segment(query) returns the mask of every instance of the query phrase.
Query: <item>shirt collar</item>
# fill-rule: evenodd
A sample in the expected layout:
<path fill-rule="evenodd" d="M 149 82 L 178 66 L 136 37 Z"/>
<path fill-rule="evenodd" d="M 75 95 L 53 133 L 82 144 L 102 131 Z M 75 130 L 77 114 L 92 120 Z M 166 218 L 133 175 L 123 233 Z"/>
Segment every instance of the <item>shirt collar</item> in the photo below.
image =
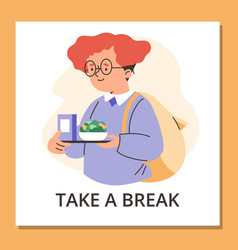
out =
<path fill-rule="evenodd" d="M 104 98 L 105 102 L 107 102 L 113 98 L 115 97 L 116 100 L 118 105 L 120 106 L 121 105 L 136 91 L 130 90 L 127 92 L 122 94 L 114 95 L 110 93 L 109 93 L 105 95 L 104 94 Z"/>

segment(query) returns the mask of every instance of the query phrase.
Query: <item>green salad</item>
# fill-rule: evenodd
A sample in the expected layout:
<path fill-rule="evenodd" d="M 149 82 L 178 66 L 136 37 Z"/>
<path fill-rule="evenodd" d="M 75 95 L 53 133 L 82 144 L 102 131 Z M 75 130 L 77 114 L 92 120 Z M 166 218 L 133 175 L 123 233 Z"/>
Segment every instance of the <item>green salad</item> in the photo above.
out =
<path fill-rule="evenodd" d="M 88 121 L 81 126 L 80 128 L 80 132 L 107 132 L 107 127 L 104 122 L 95 120 L 91 121 Z"/>

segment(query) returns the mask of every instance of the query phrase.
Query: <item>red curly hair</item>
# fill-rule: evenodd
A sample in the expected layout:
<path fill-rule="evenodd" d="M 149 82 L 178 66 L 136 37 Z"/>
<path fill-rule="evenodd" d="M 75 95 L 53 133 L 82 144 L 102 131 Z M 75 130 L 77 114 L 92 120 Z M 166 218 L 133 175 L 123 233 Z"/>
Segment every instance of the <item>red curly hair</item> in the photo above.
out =
<path fill-rule="evenodd" d="M 142 62 L 147 54 L 151 51 L 151 46 L 149 42 L 145 41 L 135 41 L 130 37 L 124 34 L 114 35 L 110 33 L 104 33 L 94 36 L 81 36 L 77 39 L 76 43 L 69 48 L 67 53 L 68 57 L 72 62 L 75 68 L 79 70 L 84 71 L 84 66 L 88 57 L 94 53 L 98 53 L 105 49 L 107 50 L 114 46 L 114 50 L 116 54 L 116 60 L 122 67 Z"/>

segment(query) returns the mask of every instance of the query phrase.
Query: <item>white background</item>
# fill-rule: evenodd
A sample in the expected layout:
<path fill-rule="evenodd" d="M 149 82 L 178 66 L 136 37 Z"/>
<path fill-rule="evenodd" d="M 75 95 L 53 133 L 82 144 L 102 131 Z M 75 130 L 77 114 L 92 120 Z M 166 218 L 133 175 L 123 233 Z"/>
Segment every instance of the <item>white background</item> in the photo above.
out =
<path fill-rule="evenodd" d="M 196 225 L 220 225 L 219 164 L 219 44 L 219 22 L 163 22 L 125 23 L 43 22 L 17 22 L 16 27 L 16 127 L 16 225 Z M 103 32 L 120 33 L 128 34 L 132 37 L 145 37 L 159 42 L 168 48 L 176 58 L 181 68 L 182 93 L 195 110 L 199 121 L 199 135 L 197 143 L 192 151 L 186 158 L 182 168 L 177 174 L 165 181 L 154 183 L 138 183 L 122 186 L 111 186 L 98 183 L 86 178 L 81 171 L 69 168 L 52 158 L 42 143 L 42 130 L 46 122 L 62 103 L 62 99 L 52 93 L 52 87 L 55 82 L 71 64 L 67 56 L 67 49 L 73 44 L 79 35 L 95 35 Z M 177 200 L 181 207 L 122 207 L 122 193 L 156 193 L 155 198 L 162 192 L 167 198 L 170 193 L 179 193 Z M 65 207 L 65 200 L 63 200 L 64 207 L 58 207 L 58 198 L 54 195 L 59 192 L 76 194 L 99 193 L 100 207 Z M 109 193 L 113 193 L 118 207 L 104 207 L 105 199 Z"/>

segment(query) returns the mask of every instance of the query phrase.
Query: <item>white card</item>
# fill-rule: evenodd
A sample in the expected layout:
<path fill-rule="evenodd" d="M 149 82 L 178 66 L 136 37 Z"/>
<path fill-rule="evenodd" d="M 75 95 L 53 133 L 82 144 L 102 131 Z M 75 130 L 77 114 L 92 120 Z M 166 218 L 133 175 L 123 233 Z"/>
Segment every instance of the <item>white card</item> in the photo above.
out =
<path fill-rule="evenodd" d="M 220 39 L 220 22 L 17 22 L 16 27 L 16 225 L 50 225 L 64 225 L 157 226 L 220 226 L 220 87 Z M 95 90 L 84 72 L 75 70 L 67 56 L 67 50 L 81 35 L 92 36 L 105 32 L 116 34 L 126 34 L 134 38 L 150 40 L 152 45 L 151 55 L 142 63 L 138 63 L 129 82 L 131 90 L 151 93 L 172 113 L 186 121 L 188 125 L 183 132 L 186 144 L 186 158 L 180 170 L 172 177 L 159 182 L 149 183 L 138 182 L 127 185 L 107 185 L 94 181 L 83 174 L 84 158 L 73 159 L 66 156 L 48 153 L 47 142 L 57 132 L 57 114 L 77 113 L 79 122 L 90 103 L 105 93 Z M 70 132 L 70 120 L 64 119 L 59 123 L 63 132 Z M 133 204 L 127 207 L 123 205 L 125 193 L 133 195 Z M 135 203 L 135 194 L 143 194 L 145 207 Z M 168 206 L 161 204 L 157 206 L 147 206 L 156 203 L 163 193 Z M 117 205 L 111 203 L 106 207 L 106 202 L 111 193 Z M 80 196 L 88 195 L 85 200 L 89 203 L 89 207 L 83 202 L 80 207 Z M 173 201 L 170 207 L 170 196 L 174 197 L 179 194 L 176 198 L 177 206 Z M 96 200 L 97 207 L 92 207 L 93 193 Z M 29 146 L 34 134 L 34 147 Z M 156 63 L 149 65 L 154 56 Z M 183 109 L 179 107 L 182 102 L 186 103 Z M 156 200 L 147 203 L 148 198 Z M 78 206 L 73 202 L 73 195 Z M 60 196 L 63 202 L 60 207 Z M 180 99 L 175 105 L 178 95 Z"/>
<path fill-rule="evenodd" d="M 70 132 L 70 120 L 68 119 L 60 119 L 60 126 L 61 132 Z"/>

